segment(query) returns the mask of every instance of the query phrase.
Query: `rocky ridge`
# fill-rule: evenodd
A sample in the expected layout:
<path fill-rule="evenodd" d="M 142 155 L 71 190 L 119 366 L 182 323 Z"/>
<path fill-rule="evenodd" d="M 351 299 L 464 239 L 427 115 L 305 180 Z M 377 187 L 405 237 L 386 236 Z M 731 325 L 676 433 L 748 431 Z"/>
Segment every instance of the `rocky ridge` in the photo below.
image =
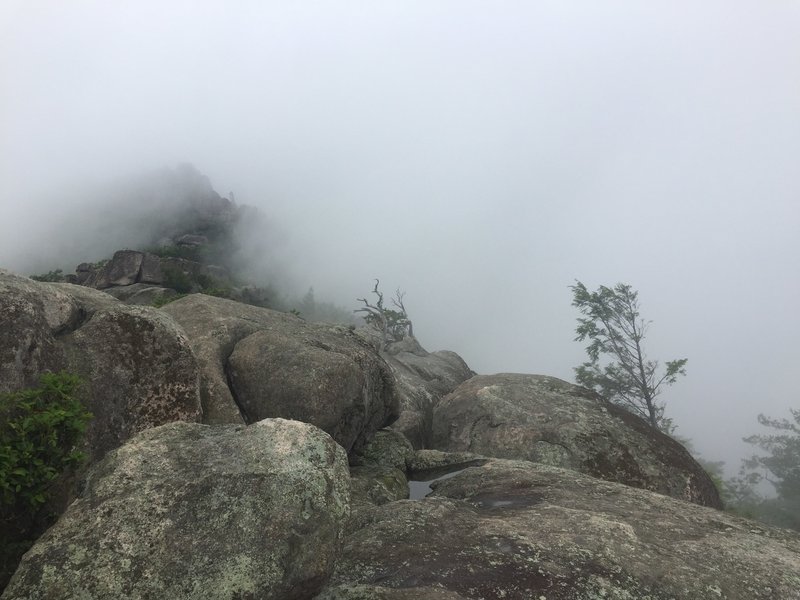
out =
<path fill-rule="evenodd" d="M 392 423 L 403 405 L 394 388 L 414 389 L 409 368 L 401 385 L 399 360 L 413 362 L 424 390 L 443 368 L 440 353 L 380 352 L 349 327 L 307 323 L 292 315 L 196 293 L 159 309 L 126 305 L 100 291 L 68 284 L 38 283 L 5 272 L 0 275 L 4 320 L 0 362 L 6 391 L 30 384 L 43 369 L 69 368 L 89 379 L 87 400 L 104 426 L 88 436 L 92 458 L 82 486 L 72 488 L 69 508 L 25 556 L 2 597 L 263 598 L 571 598 L 692 599 L 799 598 L 800 539 L 796 533 L 773 529 L 697 504 L 715 505 L 715 496 L 702 493 L 701 469 L 670 440 L 644 434 L 636 418 L 621 415 L 585 390 L 549 377 L 526 375 L 476 376 L 459 383 L 452 377 L 431 411 L 434 449 L 417 449 Z M 408 501 L 409 480 L 431 476 L 448 475 L 432 483 L 433 492 L 422 500 Z M 304 480 L 317 482 L 304 494 Z"/>
<path fill-rule="evenodd" d="M 681 445 L 586 389 L 550 377 L 524 374 L 476 375 L 454 351 L 427 352 L 413 336 L 383 346 L 372 329 L 311 322 L 261 305 L 259 291 L 246 291 L 227 256 L 236 246 L 230 234 L 243 209 L 215 193 L 206 179 L 189 172 L 191 192 L 151 237 L 147 250 L 118 250 L 108 262 L 80 265 L 68 283 L 40 283 L 0 270 L 0 393 L 31 387 L 45 371 L 69 370 L 85 379 L 81 397 L 95 416 L 86 435 L 87 465 L 58 485 L 59 498 L 48 507 L 63 514 L 27 552 L 1 598 L 37 598 L 380 599 L 541 599 L 696 600 L 800 599 L 800 535 L 725 514 L 710 478 Z M 429 481 L 426 497 L 409 501 L 409 491 L 420 480 Z"/>
<path fill-rule="evenodd" d="M 400 500 L 361 510 L 355 526 L 348 534 L 328 587 L 318 598 L 352 600 L 369 597 L 404 598 L 483 598 L 568 600 L 598 598 L 651 600 L 724 598 L 729 600 L 800 599 L 800 537 L 794 532 L 769 528 L 722 512 L 620 484 L 607 482 L 572 471 L 530 462 L 494 459 L 434 484 L 433 495 L 419 501 Z"/>
<path fill-rule="evenodd" d="M 434 447 L 448 451 L 472 452 L 500 458 L 519 459 L 576 470 L 598 478 L 650 490 L 698 504 L 722 508 L 719 493 L 708 475 L 679 443 L 618 406 L 604 400 L 591 390 L 547 376 L 519 374 L 498 374 L 474 377 L 462 384 L 437 404 L 434 416 Z"/>

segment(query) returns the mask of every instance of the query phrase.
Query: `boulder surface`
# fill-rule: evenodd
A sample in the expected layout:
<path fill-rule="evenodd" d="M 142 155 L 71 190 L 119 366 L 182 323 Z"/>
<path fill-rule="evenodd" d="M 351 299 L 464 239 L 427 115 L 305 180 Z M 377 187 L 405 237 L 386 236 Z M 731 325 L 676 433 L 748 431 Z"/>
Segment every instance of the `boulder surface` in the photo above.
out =
<path fill-rule="evenodd" d="M 527 460 L 576 470 L 599 478 L 654 491 L 698 504 L 720 508 L 722 504 L 715 486 L 708 475 L 683 446 L 627 411 L 604 400 L 590 390 L 547 376 L 515 374 L 500 374 L 473 377 L 439 402 L 434 413 L 434 448 L 453 452 L 472 452 L 491 457 Z"/>
<path fill-rule="evenodd" d="M 254 599 L 311 598 L 322 587 L 332 570 L 349 508 L 349 481 L 345 452 L 328 435 L 311 425 L 274 418 L 248 426 L 210 426 L 175 423 L 148 430 L 111 453 L 89 473 L 85 489 L 54 526 L 45 533 L 23 559 L 2 598 L 31 598 Z"/>
<path fill-rule="evenodd" d="M 93 415 L 87 433 L 93 461 L 122 444 L 134 434 L 149 428 L 175 421 L 198 422 L 201 418 L 199 387 L 199 369 L 184 332 L 169 316 L 154 308 L 116 304 L 95 314 L 79 328 L 63 337 L 63 343 L 70 365 L 87 380 L 89 391 L 87 405 Z"/>
<path fill-rule="evenodd" d="M 201 366 L 204 419 L 206 423 L 222 423 L 251 422 L 272 417 L 296 419 L 316 425 L 329 433 L 349 452 L 363 446 L 378 429 L 395 421 L 398 411 L 398 401 L 390 369 L 376 351 L 346 327 L 308 323 L 292 315 L 219 298 L 197 294 L 170 303 L 163 309 L 186 329 Z"/>
<path fill-rule="evenodd" d="M 201 416 L 198 366 L 183 330 L 167 315 L 153 308 L 124 305 L 105 293 L 80 286 L 62 283 L 41 283 L 0 270 L 0 393 L 36 385 L 42 372 L 65 370 L 80 375 L 85 381 L 80 397 L 94 416 L 86 430 L 90 460 L 95 461 L 139 431 L 176 420 L 198 422 Z"/>
<path fill-rule="evenodd" d="M 409 336 L 400 341 L 392 342 L 381 354 L 391 368 L 395 378 L 400 405 L 400 415 L 396 422 L 392 424 L 392 428 L 404 434 L 416 449 L 432 447 L 432 428 L 434 409 L 440 399 L 455 389 L 458 385 L 472 377 L 474 373 L 459 355 L 451 351 L 427 352 L 415 338 Z M 374 348 L 379 349 L 382 345 L 380 336 L 374 328 L 364 327 L 357 330 L 358 335 L 369 342 Z"/>
<path fill-rule="evenodd" d="M 360 509 L 365 514 L 353 521 L 356 527 L 347 537 L 329 587 L 320 598 L 362 598 L 374 586 L 397 590 L 397 595 L 374 596 L 390 598 L 436 598 L 432 589 L 444 597 L 565 600 L 611 598 L 637 600 L 696 600 L 717 598 L 727 600 L 800 600 L 800 534 L 773 528 L 711 509 L 643 490 L 590 477 L 574 471 L 527 462 L 494 459 L 482 466 L 468 468 L 451 478 L 433 484 L 435 496 L 417 501 L 404 500 Z"/>

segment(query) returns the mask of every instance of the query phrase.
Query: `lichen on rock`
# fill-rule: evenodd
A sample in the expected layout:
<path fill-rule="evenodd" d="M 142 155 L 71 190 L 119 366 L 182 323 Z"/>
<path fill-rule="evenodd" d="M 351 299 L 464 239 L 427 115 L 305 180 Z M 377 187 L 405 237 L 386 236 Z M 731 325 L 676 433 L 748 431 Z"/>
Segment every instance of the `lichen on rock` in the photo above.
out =
<path fill-rule="evenodd" d="M 274 418 L 245 427 L 174 423 L 145 431 L 111 453 L 88 474 L 86 487 L 57 523 L 26 554 L 2 598 L 98 598 L 275 599 L 311 597 L 321 588 L 332 570 L 349 509 L 349 479 L 345 452 L 328 435 L 311 425 Z"/>

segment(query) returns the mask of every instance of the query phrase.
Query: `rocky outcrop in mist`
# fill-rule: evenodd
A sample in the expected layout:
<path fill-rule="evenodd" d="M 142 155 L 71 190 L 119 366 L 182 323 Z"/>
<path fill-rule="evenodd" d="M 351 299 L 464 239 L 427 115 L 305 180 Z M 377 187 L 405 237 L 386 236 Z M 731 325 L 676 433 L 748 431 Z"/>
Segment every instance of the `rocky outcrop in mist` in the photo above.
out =
<path fill-rule="evenodd" d="M 0 270 L 0 393 L 33 387 L 43 372 L 65 370 L 83 377 L 80 398 L 94 415 L 85 436 L 86 464 L 54 480 L 48 509 L 61 516 L 44 532 L 33 526 L 2 529 L 6 545 L 42 534 L 21 560 L 1 599 L 31 598 L 88 599 L 134 598 L 347 600 L 423 598 L 433 600 L 617 598 L 621 600 L 800 599 L 800 535 L 723 513 L 714 483 L 680 444 L 586 389 L 547 376 L 520 374 L 476 375 L 455 351 L 429 352 L 411 335 L 387 344 L 370 328 L 311 321 L 260 305 L 237 264 L 237 238 L 229 235 L 244 210 L 218 195 L 195 171 L 164 179 L 182 182 L 168 204 L 175 212 L 138 213 L 154 248 L 118 249 L 106 262 L 82 264 L 67 282 L 39 282 Z"/>
<path fill-rule="evenodd" d="M 598 478 L 650 490 L 698 504 L 722 508 L 719 494 L 710 477 L 682 445 L 629 412 L 599 397 L 595 392 L 551 377 L 519 374 L 499 374 L 474 377 L 461 385 L 437 404 L 434 415 L 434 447 L 449 451 L 471 452 L 500 458 L 519 459 L 576 470 Z"/>

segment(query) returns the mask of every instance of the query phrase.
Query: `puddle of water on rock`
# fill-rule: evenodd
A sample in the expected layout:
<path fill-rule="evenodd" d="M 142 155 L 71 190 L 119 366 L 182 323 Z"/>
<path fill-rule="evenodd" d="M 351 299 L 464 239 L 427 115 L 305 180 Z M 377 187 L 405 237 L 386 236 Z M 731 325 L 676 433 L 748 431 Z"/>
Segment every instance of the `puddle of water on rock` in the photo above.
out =
<path fill-rule="evenodd" d="M 409 480 L 409 499 L 414 500 L 420 500 L 424 498 L 432 492 L 431 484 L 437 481 L 441 481 L 451 478 L 474 465 L 463 466 L 459 465 L 458 469 L 440 476 L 441 470 L 430 473 L 429 478 L 422 480 Z"/>
<path fill-rule="evenodd" d="M 481 509 L 510 508 L 526 508 L 541 503 L 544 499 L 543 495 L 535 492 L 529 491 L 523 494 L 516 493 L 511 489 L 508 494 L 503 494 L 501 490 L 499 497 L 497 492 L 493 493 L 479 494 L 470 498 L 470 502 L 475 506 Z"/>
<path fill-rule="evenodd" d="M 497 507 L 510 506 L 514 504 L 514 502 L 509 500 L 493 500 L 495 501 L 490 501 L 486 503 L 487 506 L 493 508 Z"/>

